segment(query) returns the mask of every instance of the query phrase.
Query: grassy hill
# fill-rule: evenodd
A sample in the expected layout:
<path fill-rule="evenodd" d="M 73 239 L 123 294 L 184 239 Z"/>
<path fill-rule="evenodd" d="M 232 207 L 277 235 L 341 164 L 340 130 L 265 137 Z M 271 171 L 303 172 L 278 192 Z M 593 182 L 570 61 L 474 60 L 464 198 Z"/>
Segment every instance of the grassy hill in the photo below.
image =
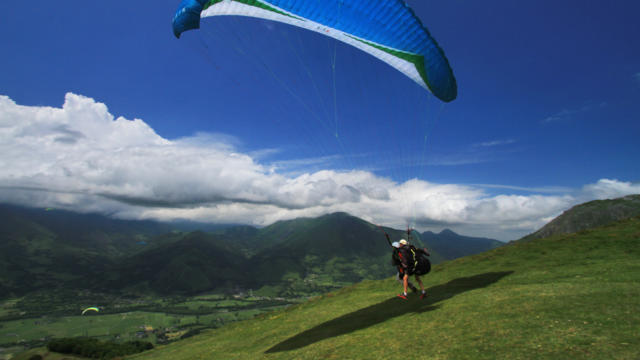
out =
<path fill-rule="evenodd" d="M 69 283 L 78 281 L 84 274 L 103 271 L 110 262 L 108 258 L 98 254 L 97 250 L 89 250 L 80 245 L 82 236 L 67 237 L 58 233 L 30 216 L 29 210 L 13 207 L 0 206 L 0 267 L 0 298 L 15 294 L 24 294 L 37 289 L 58 287 L 61 283 Z"/>
<path fill-rule="evenodd" d="M 640 311 L 640 218 L 636 217 L 579 233 L 559 235 L 527 242 L 516 242 L 478 255 L 462 258 L 435 266 L 424 279 L 429 295 L 424 301 L 413 295 L 407 302 L 394 296 L 401 287 L 393 280 L 365 281 L 285 309 L 233 324 L 132 357 L 132 359 L 309 359 L 327 358 L 344 359 L 533 359 L 637 359 L 640 352 Z"/>
<path fill-rule="evenodd" d="M 176 235 L 180 239 L 174 240 L 127 258 L 102 276 L 98 282 L 103 288 L 116 289 L 127 289 L 140 294 L 150 293 L 165 294 L 192 294 L 220 287 L 233 287 L 236 282 L 245 285 L 249 279 L 247 261 L 243 254 L 239 252 L 235 252 L 216 236 L 200 232 L 193 232 L 185 234 Z"/>
<path fill-rule="evenodd" d="M 620 198 L 607 200 L 595 200 L 572 207 L 537 231 L 521 239 L 524 241 L 552 236 L 551 235 L 572 233 L 591 228 L 604 225 L 616 221 L 636 216 L 640 216 L 640 195 L 631 195 Z"/>
<path fill-rule="evenodd" d="M 136 221 L 118 220 L 95 214 L 82 214 L 61 210 L 28 208 L 4 204 L 0 204 L 0 282 L 0 299 L 12 296 L 22 296 L 30 292 L 66 288 L 89 288 L 95 285 L 95 279 L 111 272 L 116 261 L 143 251 L 152 245 L 160 244 L 169 241 L 176 241 L 175 237 L 158 235 L 168 233 L 172 230 L 171 225 L 147 221 Z"/>

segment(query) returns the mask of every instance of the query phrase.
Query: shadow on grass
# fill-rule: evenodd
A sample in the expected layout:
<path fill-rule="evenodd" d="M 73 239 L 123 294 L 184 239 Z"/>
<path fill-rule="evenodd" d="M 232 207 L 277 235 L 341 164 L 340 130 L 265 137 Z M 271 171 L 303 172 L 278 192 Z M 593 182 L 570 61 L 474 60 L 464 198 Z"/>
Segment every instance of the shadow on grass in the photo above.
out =
<path fill-rule="evenodd" d="M 273 353 L 298 349 L 322 340 L 346 334 L 378 324 L 395 317 L 410 313 L 421 313 L 437 309 L 439 306 L 434 304 L 450 298 L 463 292 L 486 287 L 513 273 L 513 271 L 505 272 L 490 272 L 468 277 L 457 278 L 445 284 L 437 285 L 427 289 L 428 297 L 421 301 L 416 294 L 410 295 L 409 302 L 395 297 L 323 323 L 296 335 L 268 349 L 265 353 Z"/>

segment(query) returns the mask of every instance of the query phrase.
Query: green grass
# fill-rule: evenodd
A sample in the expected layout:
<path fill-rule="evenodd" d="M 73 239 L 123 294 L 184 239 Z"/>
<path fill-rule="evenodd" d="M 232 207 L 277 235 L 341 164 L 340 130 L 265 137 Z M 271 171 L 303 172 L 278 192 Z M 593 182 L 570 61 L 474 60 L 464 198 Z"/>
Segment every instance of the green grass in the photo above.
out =
<path fill-rule="evenodd" d="M 27 344 L 31 346 L 39 346 L 52 338 L 87 336 L 94 337 L 104 340 L 113 340 L 124 341 L 137 339 L 137 334 L 146 325 L 158 330 L 172 340 L 192 330 L 207 327 L 218 327 L 230 322 L 249 319 L 257 315 L 280 308 L 290 302 L 284 301 L 267 301 L 256 299 L 228 299 L 221 295 L 210 294 L 193 299 L 187 298 L 180 302 L 172 302 L 160 299 L 148 299 L 146 303 L 150 311 L 128 311 L 120 313 L 113 313 L 113 309 L 104 310 L 99 313 L 91 312 L 83 316 L 50 315 L 12 320 L 0 321 L 0 344 L 8 345 Z M 11 315 L 19 311 L 16 306 L 20 299 L 0 302 L 0 313 Z M 146 333 L 144 340 L 155 343 L 158 339 L 158 331 Z M 41 299 L 46 303 L 46 296 Z M 177 313 L 171 311 L 177 309 Z"/>
<path fill-rule="evenodd" d="M 64 360 L 87 359 L 85 358 L 71 355 L 67 354 L 61 354 L 57 353 L 49 352 L 47 348 L 43 347 L 44 348 L 39 348 L 31 349 L 27 351 L 23 351 L 18 354 L 8 353 L 6 359 L 9 360 L 30 360 L 32 356 L 41 355 L 44 360 Z M 0 356 L 0 360 L 5 360 L 1 355 Z"/>
<path fill-rule="evenodd" d="M 19 310 L 16 307 L 17 301 L 18 303 L 19 299 L 10 299 L 8 300 L 0 301 L 0 317 L 10 316 L 14 316 L 19 314 Z"/>
<path fill-rule="evenodd" d="M 640 347 L 640 217 L 590 231 L 513 244 L 484 253 L 437 265 L 424 279 L 429 295 L 424 301 L 413 295 L 407 302 L 394 297 L 401 287 L 392 279 L 363 282 L 285 309 L 261 315 L 254 319 L 234 323 L 130 358 L 135 359 L 407 359 L 415 358 L 456 359 L 638 359 Z"/>
<path fill-rule="evenodd" d="M 142 325 L 150 325 L 156 327 L 170 326 L 179 323 L 186 323 L 195 322 L 195 317 L 172 317 L 156 313 L 133 312 L 124 314 L 80 316 L 70 316 L 54 318 L 39 318 L 9 321 L 3 323 L 3 331 L 0 335 L 0 343 L 7 343 L 19 340 L 27 341 L 47 337 L 53 337 L 57 338 L 81 336 L 108 337 L 121 333 L 126 338 L 132 338 Z"/>

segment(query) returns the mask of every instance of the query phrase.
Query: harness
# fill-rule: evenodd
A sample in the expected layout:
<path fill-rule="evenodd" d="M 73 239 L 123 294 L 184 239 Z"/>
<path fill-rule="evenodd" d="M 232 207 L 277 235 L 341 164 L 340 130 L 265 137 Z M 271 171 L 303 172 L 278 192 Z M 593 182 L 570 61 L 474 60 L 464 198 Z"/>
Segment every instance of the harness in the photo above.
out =
<path fill-rule="evenodd" d="M 414 269 L 417 267 L 418 263 L 418 258 L 416 255 L 416 250 L 414 246 L 410 245 L 404 245 L 407 246 L 411 256 L 413 260 L 409 259 L 406 259 L 407 263 L 407 267 L 410 269 Z M 398 255 L 401 260 L 404 258 L 402 254 L 402 251 L 398 251 Z"/>
<path fill-rule="evenodd" d="M 410 248 L 409 248 L 412 254 L 412 256 L 414 260 L 413 269 L 417 268 L 418 262 L 418 257 L 416 255 L 415 247 L 411 245 L 410 244 Z"/>

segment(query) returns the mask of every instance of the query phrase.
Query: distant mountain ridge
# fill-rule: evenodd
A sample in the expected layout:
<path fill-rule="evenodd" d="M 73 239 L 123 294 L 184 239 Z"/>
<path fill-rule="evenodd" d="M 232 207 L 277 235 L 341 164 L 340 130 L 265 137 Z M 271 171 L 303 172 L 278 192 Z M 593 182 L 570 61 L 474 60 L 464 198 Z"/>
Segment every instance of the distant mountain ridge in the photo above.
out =
<path fill-rule="evenodd" d="M 365 279 L 377 279 L 392 275 L 395 271 L 390 262 L 390 250 L 385 231 L 394 242 L 407 237 L 406 231 L 380 227 L 348 214 L 340 212 L 313 218 L 301 218 L 277 222 L 264 228 L 245 226 L 218 226 L 209 232 L 195 231 L 183 232 L 184 225 L 146 221 L 117 220 L 94 214 L 79 214 L 62 210 L 23 208 L 0 204 L 0 214 L 4 220 L 0 226 L 0 293 L 20 295 L 39 289 L 62 287 L 90 288 L 97 291 L 124 290 L 139 293 L 150 291 L 163 294 L 190 294 L 218 288 L 273 288 L 277 294 L 310 291 L 319 293 Z M 466 241 L 466 237 L 447 232 L 447 241 L 438 241 L 437 236 L 426 239 L 414 230 L 411 240 L 416 246 L 429 248 L 433 264 L 482 251 L 492 247 L 472 246 L 465 252 L 465 246 L 457 246 L 457 252 L 450 251 L 457 241 Z"/>
<path fill-rule="evenodd" d="M 449 229 L 445 229 L 438 234 L 430 231 L 422 233 L 422 240 L 428 244 L 440 254 L 448 259 L 453 259 L 490 250 L 504 245 L 503 242 L 493 239 L 477 237 L 472 237 L 460 235 Z"/>
<path fill-rule="evenodd" d="M 555 235 L 573 233 L 605 225 L 617 221 L 640 215 L 640 195 L 629 195 L 624 197 L 608 200 L 596 200 L 577 205 L 567 210 L 537 231 L 522 238 L 520 241 L 529 241 L 535 239 L 544 238 Z"/>

